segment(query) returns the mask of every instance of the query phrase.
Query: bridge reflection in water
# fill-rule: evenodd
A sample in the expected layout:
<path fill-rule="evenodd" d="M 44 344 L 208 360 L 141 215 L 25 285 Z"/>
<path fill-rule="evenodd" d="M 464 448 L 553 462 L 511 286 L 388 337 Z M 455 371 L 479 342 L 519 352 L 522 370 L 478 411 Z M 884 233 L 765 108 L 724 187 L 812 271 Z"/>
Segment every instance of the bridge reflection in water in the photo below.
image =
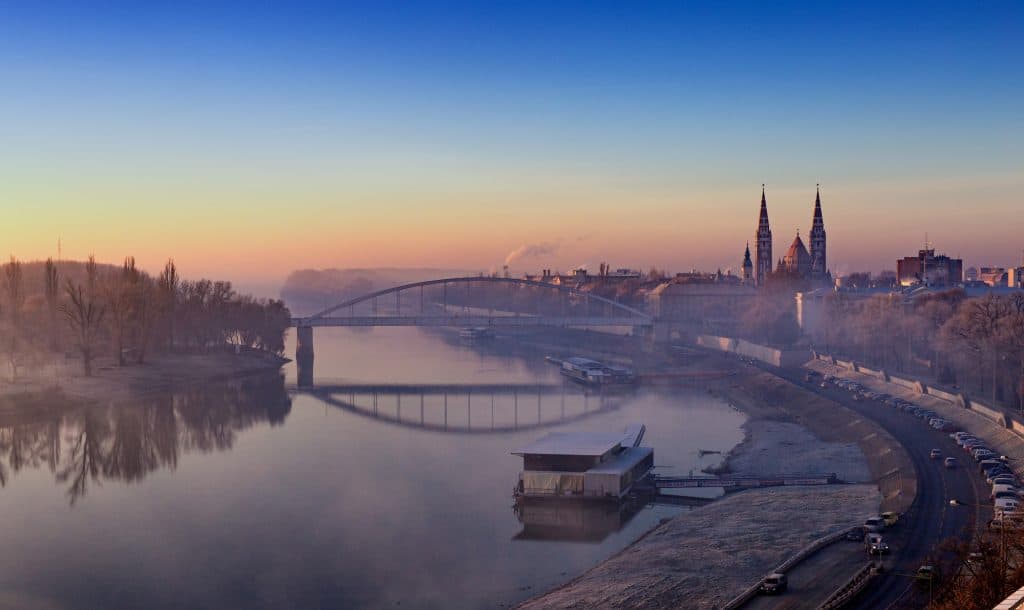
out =
<path fill-rule="evenodd" d="M 362 416 L 401 426 L 450 433 L 504 433 L 557 425 L 613 410 L 621 404 L 622 394 L 592 394 L 562 383 L 548 384 L 379 384 L 324 385 L 293 388 L 292 393 L 308 395 L 328 405 Z"/>

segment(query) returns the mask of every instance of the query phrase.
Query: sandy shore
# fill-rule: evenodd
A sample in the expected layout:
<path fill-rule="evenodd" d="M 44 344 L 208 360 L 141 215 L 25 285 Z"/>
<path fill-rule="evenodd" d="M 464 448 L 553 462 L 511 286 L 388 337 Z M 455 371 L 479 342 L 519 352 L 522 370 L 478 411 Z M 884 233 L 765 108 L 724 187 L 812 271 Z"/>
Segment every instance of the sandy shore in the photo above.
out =
<path fill-rule="evenodd" d="M 103 358 L 95 360 L 93 376 L 89 377 L 83 375 L 80 362 L 55 362 L 30 370 L 22 369 L 15 380 L 0 381 L 0 407 L 16 405 L 45 396 L 52 401 L 61 399 L 69 403 L 96 402 L 122 402 L 148 393 L 164 391 L 192 383 L 200 383 L 261 372 L 277 370 L 289 360 L 274 355 L 258 352 L 244 352 L 237 354 L 224 351 L 202 354 L 170 354 L 155 356 L 143 364 L 129 364 L 120 368 L 112 359 Z"/>

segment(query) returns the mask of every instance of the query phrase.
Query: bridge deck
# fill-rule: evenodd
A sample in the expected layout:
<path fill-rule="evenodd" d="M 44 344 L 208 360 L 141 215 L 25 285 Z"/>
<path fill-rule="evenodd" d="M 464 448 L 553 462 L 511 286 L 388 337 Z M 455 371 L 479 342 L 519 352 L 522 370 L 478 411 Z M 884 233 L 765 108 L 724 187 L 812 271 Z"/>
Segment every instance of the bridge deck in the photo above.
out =
<path fill-rule="evenodd" d="M 534 384 L 482 383 L 484 384 L 368 384 L 318 385 L 309 388 L 297 387 L 293 391 L 318 394 L 394 394 L 413 395 L 466 394 L 472 393 L 487 394 L 548 394 L 565 392 L 582 395 L 582 390 L 562 383 Z"/>
<path fill-rule="evenodd" d="M 650 318 L 593 316 L 585 317 L 563 316 L 504 315 L 498 316 L 476 315 L 417 315 L 405 316 L 371 315 L 366 316 L 311 317 L 303 318 L 293 318 L 290 323 L 294 327 L 350 327 L 395 326 L 472 327 L 486 326 L 505 327 L 558 326 L 563 327 L 586 326 L 615 326 L 622 327 L 649 326 L 653 323 Z"/>

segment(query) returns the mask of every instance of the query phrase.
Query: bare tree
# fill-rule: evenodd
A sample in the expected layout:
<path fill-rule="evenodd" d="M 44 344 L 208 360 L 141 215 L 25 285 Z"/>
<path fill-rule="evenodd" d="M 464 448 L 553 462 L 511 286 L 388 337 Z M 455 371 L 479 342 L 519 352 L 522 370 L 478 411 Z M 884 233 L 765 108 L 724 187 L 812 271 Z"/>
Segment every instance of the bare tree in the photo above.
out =
<path fill-rule="evenodd" d="M 159 277 L 157 284 L 157 300 L 160 313 L 165 322 L 166 344 L 168 351 L 173 351 L 175 338 L 175 321 L 180 281 L 173 259 L 169 259 Z"/>
<path fill-rule="evenodd" d="M 8 264 L 4 266 L 5 286 L 7 305 L 8 340 L 6 345 L 13 378 L 17 376 L 19 342 L 18 340 L 22 333 L 21 313 L 25 302 L 25 297 L 22 266 L 20 262 L 12 255 Z"/>
<path fill-rule="evenodd" d="M 92 376 L 92 358 L 105 313 L 104 307 L 97 304 L 93 298 L 83 290 L 81 285 L 74 286 L 69 280 L 64 288 L 71 303 L 62 305 L 61 309 L 74 333 L 83 361 L 83 371 L 86 376 Z"/>
<path fill-rule="evenodd" d="M 131 302 L 131 291 L 130 287 L 131 277 L 135 271 L 135 262 L 133 257 L 126 257 L 121 270 L 108 274 L 103 284 L 103 296 L 110 328 L 111 344 L 118 366 L 126 365 L 125 354 L 125 348 L 127 336 L 130 330 Z"/>
<path fill-rule="evenodd" d="M 59 289 L 58 270 L 52 258 L 48 258 L 45 263 L 44 271 L 45 295 L 49 317 L 50 347 L 53 352 L 59 350 L 57 317 L 59 297 Z"/>

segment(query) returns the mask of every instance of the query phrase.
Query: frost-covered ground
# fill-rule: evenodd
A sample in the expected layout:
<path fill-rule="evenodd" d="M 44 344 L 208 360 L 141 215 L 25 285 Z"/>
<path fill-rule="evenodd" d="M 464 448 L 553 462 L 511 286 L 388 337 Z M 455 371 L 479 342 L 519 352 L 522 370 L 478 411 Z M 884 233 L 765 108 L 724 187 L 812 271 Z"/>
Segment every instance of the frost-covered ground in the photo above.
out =
<path fill-rule="evenodd" d="M 840 479 L 849 482 L 868 482 L 871 478 L 864 454 L 856 443 L 823 442 L 803 426 L 781 421 L 754 419 L 743 424 L 747 434 L 746 440 L 730 453 L 725 466 L 728 470 L 740 474 L 768 475 L 835 472 Z"/>
<path fill-rule="evenodd" d="M 638 542 L 559 589 L 523 604 L 522 608 L 718 608 L 751 585 L 767 572 L 817 538 L 839 529 L 861 523 L 864 517 L 876 513 L 880 498 L 878 490 L 871 484 L 821 487 L 778 488 L 740 492 L 708 505 L 678 516 L 659 526 Z"/>

